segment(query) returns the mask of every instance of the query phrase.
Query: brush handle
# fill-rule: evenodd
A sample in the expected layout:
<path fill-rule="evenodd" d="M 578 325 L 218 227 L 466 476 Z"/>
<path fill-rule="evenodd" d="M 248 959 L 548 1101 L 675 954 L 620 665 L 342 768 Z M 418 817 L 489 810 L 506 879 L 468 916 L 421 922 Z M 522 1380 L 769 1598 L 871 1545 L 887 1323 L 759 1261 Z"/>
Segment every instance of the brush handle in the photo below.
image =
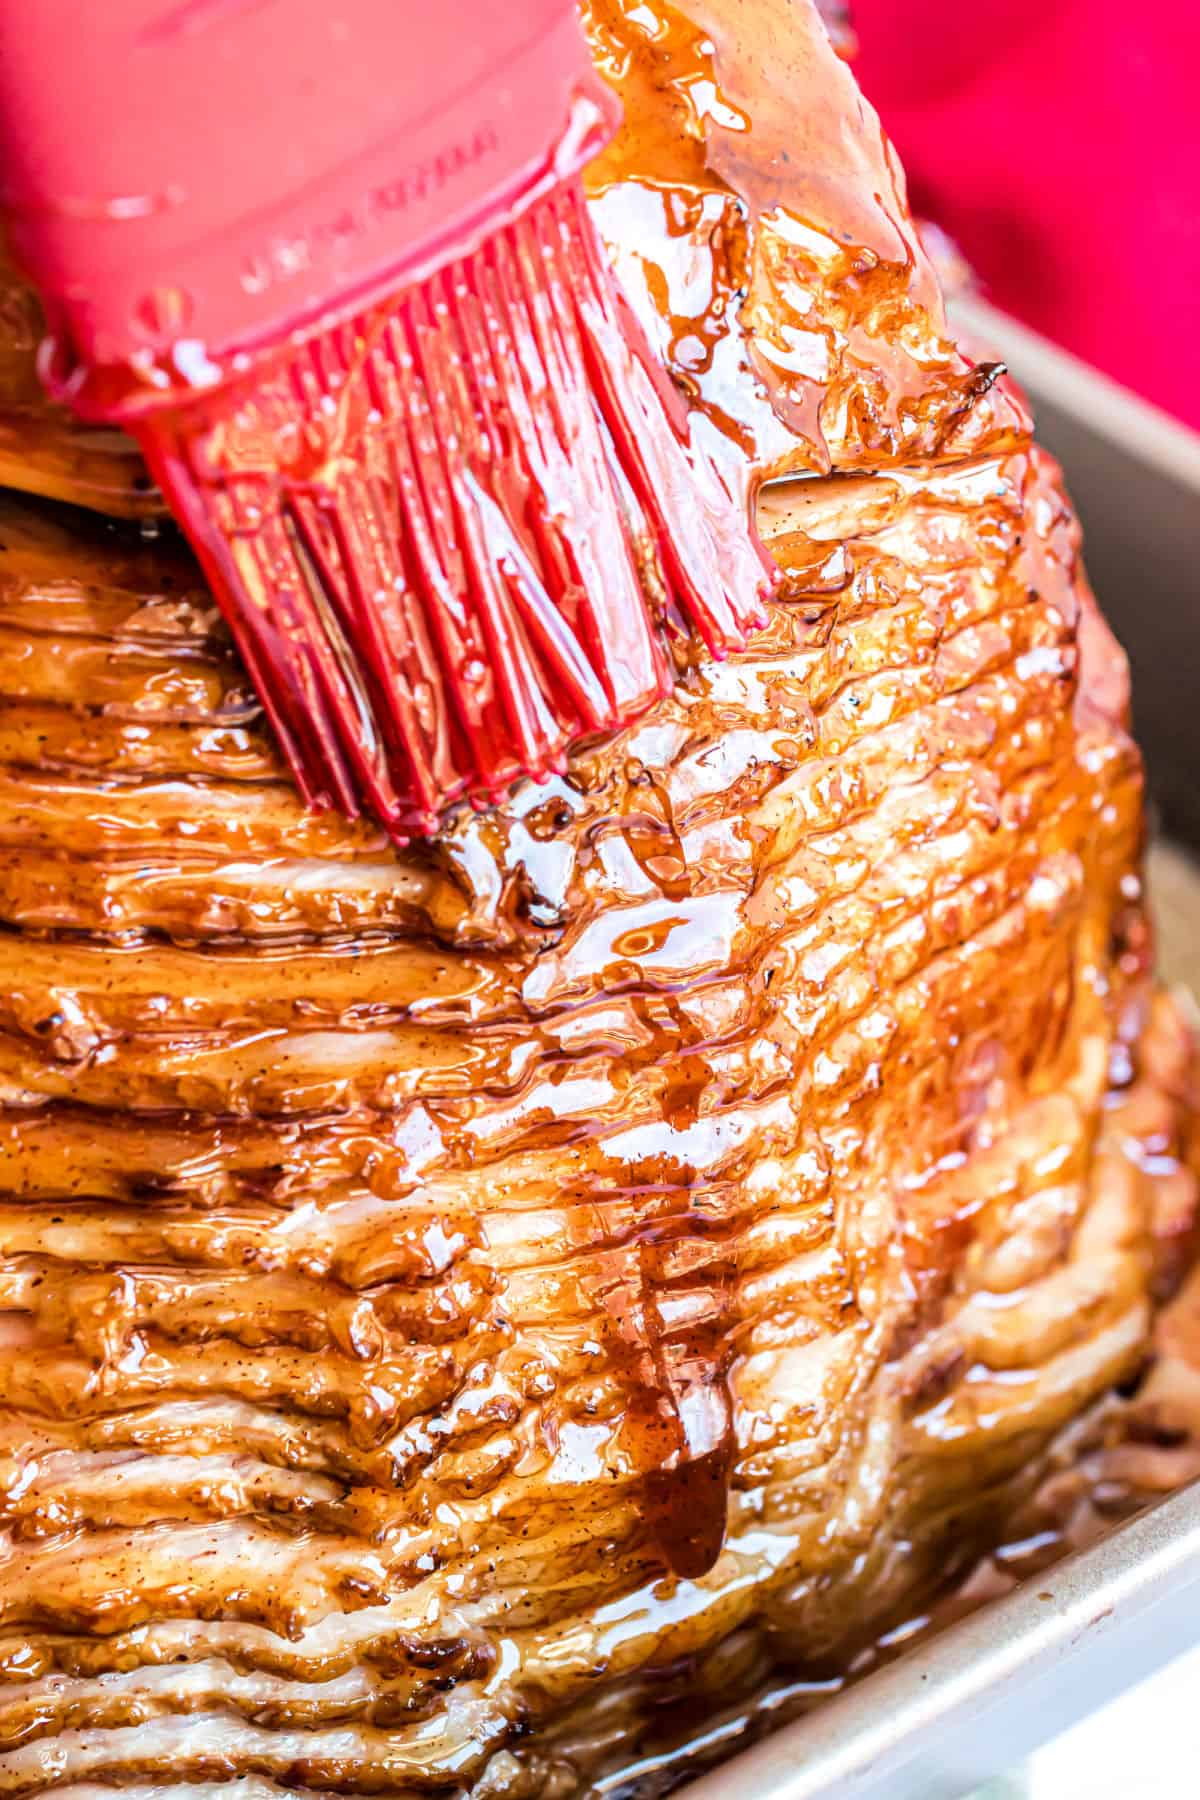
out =
<path fill-rule="evenodd" d="M 56 384 L 94 416 L 126 416 L 157 394 L 219 380 L 222 360 L 330 323 L 467 250 L 591 156 L 612 127 L 612 104 L 594 76 L 571 0 L 157 0 L 7 0 L 0 8 L 0 196 L 14 253 L 42 290 L 57 340 Z M 96 365 L 134 369 L 139 383 L 98 392 L 83 377 Z"/>

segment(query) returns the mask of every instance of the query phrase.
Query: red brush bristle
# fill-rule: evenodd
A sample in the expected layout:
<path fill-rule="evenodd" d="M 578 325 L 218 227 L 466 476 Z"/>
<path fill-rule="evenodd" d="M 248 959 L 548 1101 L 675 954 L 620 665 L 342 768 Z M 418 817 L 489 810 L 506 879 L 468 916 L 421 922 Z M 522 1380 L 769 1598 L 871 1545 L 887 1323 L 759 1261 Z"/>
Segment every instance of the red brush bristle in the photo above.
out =
<path fill-rule="evenodd" d="M 670 689 L 671 677 L 647 593 L 657 587 L 720 656 L 757 622 L 771 567 L 716 469 L 690 445 L 685 407 L 617 292 L 576 185 L 554 190 L 473 252 L 379 306 L 175 411 L 151 414 L 136 426 L 149 463 L 201 557 L 303 793 L 311 803 L 376 814 L 396 837 L 432 829 L 444 807 L 460 797 L 493 798 L 517 778 L 556 770 L 573 740 L 629 722 Z"/>

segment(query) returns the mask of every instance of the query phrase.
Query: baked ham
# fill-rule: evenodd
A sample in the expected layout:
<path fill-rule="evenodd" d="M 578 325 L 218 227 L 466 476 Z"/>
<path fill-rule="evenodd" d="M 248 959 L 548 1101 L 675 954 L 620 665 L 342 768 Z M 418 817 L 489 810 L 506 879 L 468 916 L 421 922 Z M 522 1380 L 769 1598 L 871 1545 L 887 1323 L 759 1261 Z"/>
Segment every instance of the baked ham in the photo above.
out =
<path fill-rule="evenodd" d="M 20 496 L 0 499 L 0 1279 L 3 1283 L 0 1796 L 442 1794 L 658 1793 L 730 1738 L 696 1729 L 750 1704 L 773 1670 L 836 1672 L 985 1547 L 1077 1418 L 1145 1359 L 1155 1302 L 1187 1266 L 1195 1200 L 1191 1040 L 1152 979 L 1139 867 L 1142 771 L 1126 725 L 1126 668 L 1088 593 L 1071 509 L 1007 382 L 954 349 L 889 149 L 806 0 L 694 0 L 686 20 L 659 0 L 593 0 L 587 27 L 628 122 L 593 174 L 594 207 L 628 291 L 737 481 L 772 476 L 759 516 L 785 577 L 765 630 L 724 665 L 674 636 L 679 690 L 650 720 L 575 755 L 568 773 L 399 853 L 368 825 L 305 812 L 287 781 L 209 596 L 173 535 Z"/>

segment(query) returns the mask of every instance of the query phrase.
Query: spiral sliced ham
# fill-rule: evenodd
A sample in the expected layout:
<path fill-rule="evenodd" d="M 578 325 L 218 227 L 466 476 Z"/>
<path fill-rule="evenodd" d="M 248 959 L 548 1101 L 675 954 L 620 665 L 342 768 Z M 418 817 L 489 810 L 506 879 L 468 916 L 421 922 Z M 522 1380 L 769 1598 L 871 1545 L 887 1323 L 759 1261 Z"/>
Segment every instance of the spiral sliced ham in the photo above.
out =
<path fill-rule="evenodd" d="M 1140 879 L 1141 769 L 1126 727 L 1125 666 L 1088 593 L 1071 510 L 1012 390 L 951 345 L 890 152 L 806 2 L 697 0 L 687 22 L 664 6 L 597 1 L 588 19 L 599 64 L 626 100 L 627 129 L 594 175 L 594 204 L 630 293 L 740 479 L 783 474 L 760 498 L 761 526 L 785 573 L 769 623 L 744 655 L 717 665 L 676 637 L 679 690 L 648 722 L 577 754 L 567 774 L 400 854 L 363 826 L 304 812 L 283 773 L 209 598 L 175 541 L 29 498 L 0 498 L 0 1448 L 5 1534 L 0 1562 L 0 1795 L 433 1793 L 564 1798 L 633 1762 L 651 1729 L 665 1748 L 644 1780 L 660 1793 L 705 1719 L 781 1667 L 840 1669 L 988 1538 L 1066 1426 L 1145 1358 L 1155 1303 L 1188 1263 L 1195 1202 L 1192 1045 L 1170 1002 L 1154 993 Z"/>

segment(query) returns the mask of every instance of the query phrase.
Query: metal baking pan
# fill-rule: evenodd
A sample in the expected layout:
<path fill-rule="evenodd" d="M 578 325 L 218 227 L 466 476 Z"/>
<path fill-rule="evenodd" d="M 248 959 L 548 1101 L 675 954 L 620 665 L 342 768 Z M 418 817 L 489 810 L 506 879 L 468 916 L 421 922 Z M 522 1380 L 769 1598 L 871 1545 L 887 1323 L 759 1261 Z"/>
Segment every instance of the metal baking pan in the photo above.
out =
<path fill-rule="evenodd" d="M 1200 1484 L 1194 1484 L 1070 1558 L 904 1656 L 890 1666 L 681 1791 L 690 1800 L 957 1800 L 1018 1763 L 1024 1755 L 1190 1646 L 1200 1637 Z"/>
<path fill-rule="evenodd" d="M 1027 1754 L 1200 1640 L 1200 1481 L 902 1656 L 821 1707 L 685 1787 L 686 1800 L 957 1800 L 1018 1764 Z M 1033 400 L 1040 439 L 1060 460 L 1084 526 L 1089 571 L 1102 606 L 1131 657 L 1136 728 L 1147 759 L 1152 811 L 1169 840 L 1162 867 L 1177 881 L 1200 837 L 1200 437 L 972 297 L 954 304 L 955 323 L 1005 361 Z M 1162 946 L 1165 972 L 1174 981 L 1200 970 L 1200 862 L 1191 919 L 1176 906 L 1174 938 Z"/>

